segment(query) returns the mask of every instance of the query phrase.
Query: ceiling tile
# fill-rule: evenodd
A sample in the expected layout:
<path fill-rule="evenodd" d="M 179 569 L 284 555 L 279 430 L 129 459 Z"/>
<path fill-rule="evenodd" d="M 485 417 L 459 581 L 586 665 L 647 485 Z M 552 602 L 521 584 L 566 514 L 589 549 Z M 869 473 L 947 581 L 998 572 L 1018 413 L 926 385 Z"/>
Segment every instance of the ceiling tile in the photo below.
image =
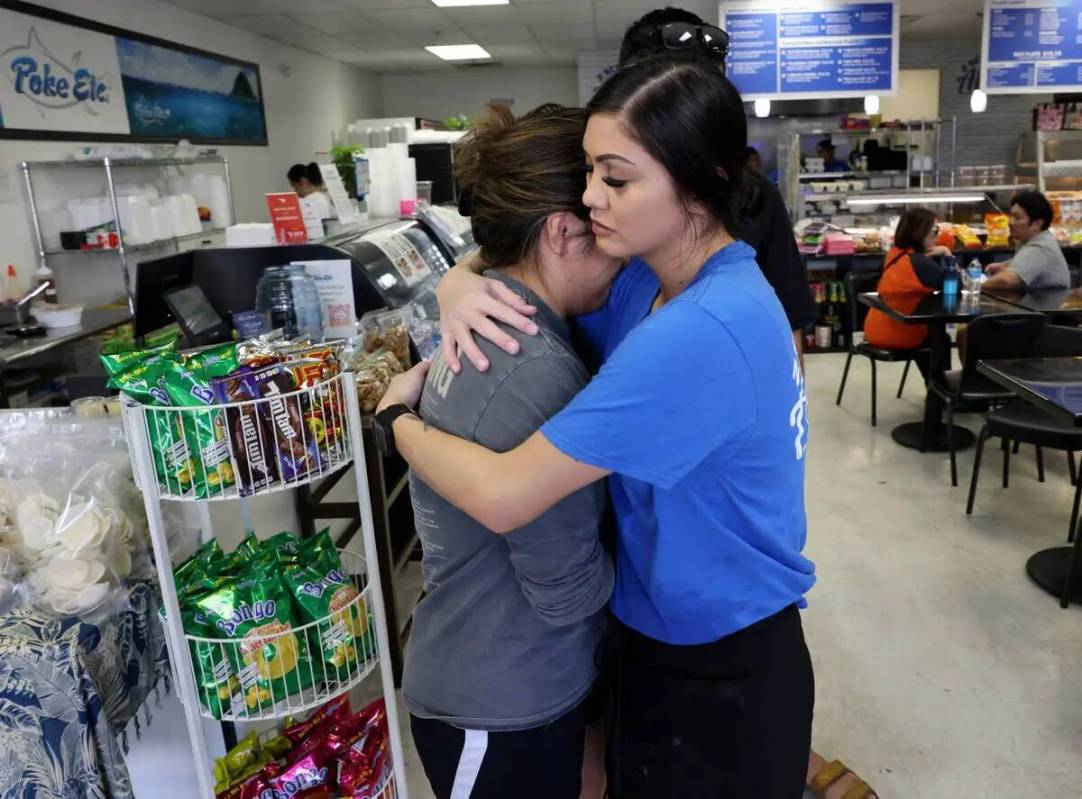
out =
<path fill-rule="evenodd" d="M 440 9 L 450 20 L 462 27 L 476 24 L 481 25 L 499 25 L 508 26 L 522 23 L 523 19 L 515 6 L 509 5 L 502 6 L 450 7 Z"/>
<path fill-rule="evenodd" d="M 296 12 L 301 5 L 305 11 L 347 10 L 355 7 L 352 0 L 304 0 L 304 4 L 299 4 L 294 0 L 224 0 L 219 4 L 222 10 L 216 16 L 228 17 L 267 14 L 286 14 Z"/>
<path fill-rule="evenodd" d="M 559 24 L 536 24 L 529 27 L 537 39 L 543 44 L 571 45 L 579 49 L 592 49 L 596 42 L 591 26 L 583 26 Z"/>
<path fill-rule="evenodd" d="M 463 27 L 464 32 L 470 36 L 471 40 L 485 47 L 500 45 L 536 45 L 537 41 L 529 29 L 525 25 L 513 26 L 498 26 L 472 25 Z"/>
<path fill-rule="evenodd" d="M 317 35 L 321 32 L 311 28 L 303 23 L 284 15 L 254 15 L 250 16 L 224 18 L 225 22 L 236 27 L 276 39 L 301 35 Z"/>
<path fill-rule="evenodd" d="M 391 10 L 379 10 L 366 12 L 372 19 L 393 30 L 399 32 L 411 30 L 437 30 L 454 27 L 454 23 L 439 9 L 429 4 L 428 8 L 422 8 Z"/>
<path fill-rule="evenodd" d="M 337 35 L 344 32 L 365 31 L 378 25 L 371 18 L 356 9 L 350 11 L 318 12 L 313 13 L 305 12 L 289 14 L 290 17 L 314 29 L 330 35 Z"/>
<path fill-rule="evenodd" d="M 593 26 L 593 10 L 589 1 L 572 3 L 563 0 L 559 3 L 549 4 L 550 3 L 524 5 L 519 8 L 519 13 L 523 20 L 530 24 L 541 23 L 587 24 Z"/>

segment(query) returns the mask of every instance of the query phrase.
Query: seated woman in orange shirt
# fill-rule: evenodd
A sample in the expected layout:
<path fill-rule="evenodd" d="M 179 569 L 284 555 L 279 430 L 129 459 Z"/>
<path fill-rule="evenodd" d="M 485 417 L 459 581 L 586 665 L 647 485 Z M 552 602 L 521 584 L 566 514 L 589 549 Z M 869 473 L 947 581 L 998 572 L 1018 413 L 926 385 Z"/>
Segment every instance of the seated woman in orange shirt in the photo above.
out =
<path fill-rule="evenodd" d="M 899 221 L 894 238 L 894 245 L 886 256 L 882 275 L 876 290 L 882 295 L 912 295 L 916 304 L 920 297 L 941 288 L 945 269 L 934 258 L 951 255 L 950 248 L 936 244 L 937 218 L 933 212 L 923 207 L 907 210 Z M 887 349 L 913 349 L 924 345 L 928 337 L 927 326 L 902 323 L 875 309 L 868 311 L 864 327 L 865 339 L 869 344 Z M 928 352 L 920 352 L 913 359 L 927 379 Z"/>

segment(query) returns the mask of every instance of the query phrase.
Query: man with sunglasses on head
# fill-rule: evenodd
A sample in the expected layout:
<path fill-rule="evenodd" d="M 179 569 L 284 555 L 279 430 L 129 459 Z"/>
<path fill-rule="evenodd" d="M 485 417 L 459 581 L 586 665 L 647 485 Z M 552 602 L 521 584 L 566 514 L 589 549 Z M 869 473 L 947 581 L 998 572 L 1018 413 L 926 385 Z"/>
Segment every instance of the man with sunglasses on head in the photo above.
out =
<path fill-rule="evenodd" d="M 789 320 L 798 352 L 803 353 L 802 331 L 818 319 L 818 310 L 810 290 L 807 272 L 797 248 L 790 219 L 780 192 L 770 180 L 755 170 L 749 170 L 745 177 L 745 189 L 740 211 L 741 228 L 739 237 L 755 249 L 757 263 L 776 293 Z M 703 61 L 716 64 L 724 73 L 729 44 L 729 35 L 719 27 L 705 23 L 697 14 L 678 8 L 667 7 L 649 12 L 631 25 L 625 33 L 620 49 L 619 66 L 650 58 Z"/>

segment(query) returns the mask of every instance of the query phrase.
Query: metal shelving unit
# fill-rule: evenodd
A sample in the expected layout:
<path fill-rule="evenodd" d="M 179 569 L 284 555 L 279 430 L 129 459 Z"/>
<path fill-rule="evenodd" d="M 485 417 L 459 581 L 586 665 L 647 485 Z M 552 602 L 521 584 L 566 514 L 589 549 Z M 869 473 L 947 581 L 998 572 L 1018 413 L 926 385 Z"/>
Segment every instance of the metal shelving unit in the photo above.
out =
<path fill-rule="evenodd" d="M 797 219 L 806 217 L 815 218 L 823 215 L 808 209 L 806 203 L 842 199 L 849 196 L 858 196 L 863 193 L 951 188 L 955 187 L 957 156 L 957 118 L 951 117 L 908 121 L 898 126 L 857 129 L 818 129 L 793 132 L 789 152 L 799 157 L 801 137 L 813 136 L 836 137 L 850 136 L 864 138 L 879 134 L 903 135 L 906 155 L 906 168 L 897 170 L 853 171 L 822 173 L 803 173 L 793 170 L 786 175 L 792 182 L 787 195 L 795 200 L 791 212 Z M 876 178 L 888 178 L 904 185 L 879 187 L 840 192 L 805 191 L 802 183 L 838 180 L 871 180 Z M 929 133 L 933 138 L 933 168 L 929 170 L 913 170 L 910 155 L 914 140 L 924 142 Z M 949 134 L 950 170 L 943 169 L 944 140 Z"/>
<path fill-rule="evenodd" d="M 166 637 L 177 690 L 183 706 L 201 796 L 215 797 L 213 763 L 202 724 L 204 718 L 244 722 L 277 719 L 316 707 L 346 693 L 378 669 L 386 710 L 392 771 L 372 799 L 409 799 L 391 662 L 388 623 L 381 585 L 361 416 L 354 375 L 347 372 L 318 385 L 264 399 L 195 408 L 152 407 L 125 400 L 123 418 L 130 443 L 136 484 L 143 494 L 165 613 Z M 297 626 L 274 623 L 254 628 L 244 636 L 209 638 L 184 630 L 163 513 L 163 501 L 194 502 L 200 510 L 204 531 L 213 535 L 209 501 L 240 501 L 243 518 L 253 518 L 247 503 L 256 496 L 307 487 L 317 480 L 344 473 L 353 462 L 364 556 L 342 550 L 342 568 L 328 616 Z M 200 415 L 204 421 L 219 414 L 253 430 L 240 444 L 228 435 L 213 447 L 203 447 L 184 430 Z M 269 414 L 305 420 L 318 415 L 322 432 L 316 440 L 299 442 L 266 433 L 259 420 Z M 353 651 L 338 661 L 317 660 L 320 645 L 311 643 L 331 641 Z M 284 468 L 268 478 L 267 464 L 291 464 L 290 480 Z M 289 688 L 286 674 L 295 672 L 296 686 Z M 266 697 L 260 686 L 259 679 L 269 684 Z M 304 457 L 296 454 L 297 443 L 303 443 Z M 183 479 L 174 464 L 185 464 Z M 342 590 L 353 589 L 338 602 Z M 281 685 L 275 688 L 275 668 Z"/>
<path fill-rule="evenodd" d="M 1038 130 L 1024 133 L 1020 135 L 1016 151 L 1016 173 L 1032 173 L 1039 192 L 1061 189 L 1077 189 L 1082 187 L 1082 130 Z M 1048 179 L 1060 181 L 1062 185 L 1047 186 Z M 1027 150 L 1033 151 L 1033 159 L 1026 158 Z M 1062 186 L 1064 178 L 1070 182 Z"/>
<path fill-rule="evenodd" d="M 124 168 L 156 168 L 162 170 L 171 167 L 206 165 L 220 165 L 223 170 L 232 219 L 236 216 L 228 162 L 226 156 L 202 156 L 188 159 L 172 158 L 150 159 L 116 158 L 21 162 L 20 167 L 31 213 L 32 224 L 40 266 L 46 266 L 49 257 L 86 253 L 107 253 L 119 255 L 122 271 L 123 284 L 130 310 L 134 314 L 134 297 L 131 284 L 128 255 L 132 253 L 172 246 L 179 252 L 181 244 L 219 233 L 224 228 L 215 228 L 195 234 L 133 245 L 126 243 L 121 223 L 114 170 Z M 63 169 L 104 169 L 108 194 L 116 226 L 118 246 L 114 249 L 86 250 L 47 250 L 44 241 L 32 173 L 41 170 L 58 170 Z"/>

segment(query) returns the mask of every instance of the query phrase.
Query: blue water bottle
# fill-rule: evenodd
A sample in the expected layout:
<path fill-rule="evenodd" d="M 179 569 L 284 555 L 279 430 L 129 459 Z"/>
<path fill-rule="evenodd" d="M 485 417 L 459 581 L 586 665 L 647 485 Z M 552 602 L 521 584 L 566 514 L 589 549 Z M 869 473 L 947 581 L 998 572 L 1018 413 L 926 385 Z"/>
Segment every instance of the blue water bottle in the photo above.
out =
<path fill-rule="evenodd" d="M 942 293 L 944 297 L 956 297 L 960 291 L 960 275 L 956 259 L 953 255 L 947 258 L 946 269 L 943 280 Z"/>

